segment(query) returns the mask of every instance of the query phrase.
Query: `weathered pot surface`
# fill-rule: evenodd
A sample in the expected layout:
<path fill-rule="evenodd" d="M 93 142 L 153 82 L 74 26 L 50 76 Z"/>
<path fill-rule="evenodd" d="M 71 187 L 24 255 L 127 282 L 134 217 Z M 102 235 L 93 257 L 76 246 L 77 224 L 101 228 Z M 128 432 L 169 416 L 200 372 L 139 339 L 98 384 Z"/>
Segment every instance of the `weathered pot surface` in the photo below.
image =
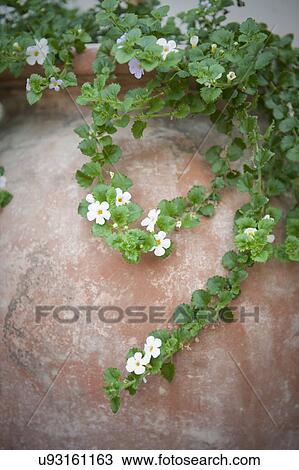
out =
<path fill-rule="evenodd" d="M 162 307 L 167 318 L 178 303 L 188 302 L 193 290 L 204 286 L 208 276 L 223 273 L 220 262 L 222 254 L 233 247 L 232 226 L 234 212 L 246 199 L 237 192 L 226 191 L 214 218 L 203 219 L 199 228 L 174 234 L 175 252 L 165 262 L 148 254 L 137 267 L 128 265 L 100 240 L 91 237 L 89 223 L 76 215 L 77 204 L 85 193 L 75 182 L 74 173 L 85 160 L 77 148 L 78 140 L 73 130 L 82 120 L 68 93 L 51 93 L 33 108 L 27 105 L 18 91 L 4 89 L 1 100 L 8 110 L 18 108 L 19 115 L 7 122 L 1 133 L 2 163 L 6 169 L 8 188 L 15 197 L 0 215 L 2 260 L 1 319 L 4 335 L 1 348 L 2 388 L 1 413 L 1 448 L 195 448 L 296 448 L 298 444 L 298 374 L 296 369 L 298 317 L 298 265 L 283 265 L 275 261 L 253 267 L 235 306 L 249 315 L 258 307 L 259 317 L 245 317 L 244 321 L 207 328 L 199 335 L 199 341 L 176 357 L 177 376 L 171 385 L 159 377 L 152 377 L 135 397 L 125 397 L 120 412 L 113 417 L 102 391 L 102 373 L 106 367 L 117 366 L 124 370 L 126 352 L 131 345 L 142 346 L 146 335 L 152 330 L 163 325 L 155 323 L 130 323 L 125 312 L 120 322 L 102 321 L 93 310 L 90 321 L 86 321 L 86 311 L 81 308 L 78 322 L 60 323 L 52 311 L 37 322 L 36 306 L 116 306 L 123 311 L 130 306 L 144 306 L 148 315 L 150 307 Z M 181 122 L 157 121 L 150 124 L 142 141 L 135 141 L 128 130 L 122 130 L 115 139 L 125 149 L 118 168 L 134 180 L 132 196 L 147 211 L 163 199 L 186 193 L 193 184 L 209 185 L 211 175 L 208 166 L 198 152 L 221 139 L 212 131 L 203 148 L 202 141 L 210 126 L 206 119 L 187 119 Z"/>

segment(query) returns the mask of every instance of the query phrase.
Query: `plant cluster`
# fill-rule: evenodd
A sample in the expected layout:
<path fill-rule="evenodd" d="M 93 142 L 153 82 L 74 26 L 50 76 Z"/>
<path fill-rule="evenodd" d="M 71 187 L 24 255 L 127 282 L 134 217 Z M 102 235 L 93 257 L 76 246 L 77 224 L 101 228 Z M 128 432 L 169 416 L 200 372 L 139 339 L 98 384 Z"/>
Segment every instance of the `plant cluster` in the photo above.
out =
<path fill-rule="evenodd" d="M 83 83 L 77 103 L 90 109 L 92 120 L 74 130 L 80 138 L 79 149 L 89 159 L 76 174 L 77 183 L 90 191 L 79 205 L 78 213 L 92 223 L 92 234 L 103 239 L 111 247 L 119 251 L 128 263 L 137 263 L 143 253 L 151 252 L 161 258 L 170 256 L 174 244 L 168 236 L 172 231 L 198 226 L 201 216 L 213 216 L 224 187 L 248 193 L 248 202 L 236 212 L 233 230 L 236 249 L 223 255 L 222 264 L 229 274 L 208 279 L 206 289 L 196 290 L 192 295 L 190 303 L 179 305 L 172 316 L 177 327 L 152 332 L 146 341 L 144 349 L 132 348 L 127 355 L 127 377 L 123 378 L 120 370 L 111 367 L 105 373 L 105 390 L 114 412 L 120 407 L 120 393 L 125 389 L 132 395 L 151 374 L 160 374 L 171 382 L 175 372 L 173 355 L 191 342 L 206 325 L 222 318 L 232 321 L 232 313 L 228 305 L 240 294 L 241 283 L 247 278 L 249 269 L 257 262 L 266 262 L 274 256 L 281 261 L 299 261 L 299 189 L 298 50 L 292 47 L 292 35 L 281 37 L 272 33 L 266 26 L 250 18 L 242 23 L 223 23 L 232 0 L 199 0 L 197 7 L 174 18 L 168 16 L 169 6 L 154 7 L 158 2 L 142 2 L 138 5 L 116 0 L 103 0 L 93 10 L 82 15 L 73 10 L 63 16 L 63 31 L 47 17 L 44 27 L 39 24 L 30 33 L 26 29 L 26 20 L 20 36 L 3 37 L 0 47 L 7 52 L 5 67 L 21 69 L 24 65 L 37 63 L 43 66 L 43 74 L 32 74 L 25 83 L 29 104 L 39 101 L 45 88 L 57 92 L 77 82 L 71 66 L 74 47 L 79 53 L 90 39 L 100 41 L 100 46 L 93 67 L 95 74 L 93 83 Z M 123 151 L 112 139 L 118 129 L 129 126 L 135 139 L 141 138 L 150 120 L 156 118 L 182 119 L 195 115 L 207 115 L 217 130 L 227 136 L 225 146 L 214 145 L 204 154 L 213 174 L 210 190 L 197 185 L 191 188 L 186 196 L 179 196 L 171 201 L 162 200 L 144 217 L 142 208 L 134 201 L 131 192 L 132 180 L 118 171 L 116 165 Z M 126 64 L 133 80 L 142 80 L 143 86 L 135 86 L 124 94 L 117 80 L 117 64 Z M 281 243 L 276 243 L 273 229 L 282 217 L 285 221 L 285 237 Z M 34 4 L 41 6 L 37 0 L 29 0 L 16 9 L 22 14 L 35 9 Z M 282 197 L 290 208 L 284 215 L 270 199 Z M 6 31 L 14 31 L 13 26 L 8 24 Z M 55 9 L 54 17 L 59 18 L 60 13 Z M 20 51 L 11 41 L 19 43 Z"/>

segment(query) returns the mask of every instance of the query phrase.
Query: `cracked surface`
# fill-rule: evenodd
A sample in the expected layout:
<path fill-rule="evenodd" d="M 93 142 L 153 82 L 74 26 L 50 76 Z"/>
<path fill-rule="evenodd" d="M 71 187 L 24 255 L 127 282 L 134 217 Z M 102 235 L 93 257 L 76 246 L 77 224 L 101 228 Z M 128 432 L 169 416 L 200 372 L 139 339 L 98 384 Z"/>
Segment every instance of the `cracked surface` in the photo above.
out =
<path fill-rule="evenodd" d="M 82 309 L 77 322 L 60 324 L 53 316 L 53 310 L 36 322 L 36 306 L 96 306 L 113 305 L 124 309 L 131 306 L 163 306 L 168 318 L 177 304 L 188 301 L 193 290 L 204 286 L 208 276 L 223 272 L 220 263 L 221 255 L 232 247 L 232 223 L 234 212 L 246 199 L 237 192 L 226 191 L 213 219 L 203 218 L 199 228 L 174 234 L 175 249 L 171 258 L 162 261 L 148 254 L 138 266 L 127 265 L 117 253 L 90 235 L 90 224 L 76 214 L 78 202 L 86 192 L 77 186 L 74 175 L 85 159 L 77 149 L 78 140 L 72 129 L 82 121 L 67 94 L 51 95 L 35 108 L 27 108 L 16 91 L 9 91 L 3 101 L 11 111 L 17 104 L 22 112 L 7 122 L 1 133 L 1 163 L 6 168 L 7 187 L 15 197 L 0 215 L 1 237 L 1 288 L 0 299 L 2 340 L 0 346 L 1 360 L 0 447 L 5 448 L 103 448 L 186 448 L 297 448 L 299 439 L 298 418 L 298 339 L 299 317 L 298 264 L 283 265 L 274 261 L 252 268 L 236 305 L 251 313 L 257 305 L 260 311 L 258 324 L 251 318 L 232 324 L 206 328 L 192 348 L 176 356 L 177 376 L 171 385 L 153 376 L 134 398 L 125 397 L 120 413 L 113 417 L 102 391 L 102 373 L 106 367 L 117 366 L 124 370 L 126 352 L 131 345 L 142 345 L 147 334 L 160 324 L 130 323 L 126 314 L 120 323 L 102 322 L 93 311 L 90 323 Z M 134 141 L 127 130 L 122 130 L 116 138 L 123 148 L 123 157 L 117 167 L 133 179 L 132 197 L 147 211 L 163 199 L 186 193 L 193 184 L 209 185 L 211 176 L 208 166 L 198 154 L 182 177 L 178 178 L 200 144 L 209 127 L 208 120 L 189 119 L 182 122 L 157 121 L 150 125 L 141 141 Z M 204 147 L 220 142 L 221 137 L 212 132 Z"/>

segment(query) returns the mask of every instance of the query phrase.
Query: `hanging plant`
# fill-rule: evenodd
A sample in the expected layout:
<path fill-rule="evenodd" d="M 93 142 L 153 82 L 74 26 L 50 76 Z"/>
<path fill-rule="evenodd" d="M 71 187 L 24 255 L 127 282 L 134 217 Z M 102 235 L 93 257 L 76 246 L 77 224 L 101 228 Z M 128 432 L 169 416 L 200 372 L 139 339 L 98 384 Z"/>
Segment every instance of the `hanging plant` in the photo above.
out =
<path fill-rule="evenodd" d="M 27 98 L 30 104 L 37 102 L 45 90 L 58 92 L 77 83 L 72 67 L 73 51 L 81 52 L 87 42 L 99 40 L 100 46 L 93 67 L 95 78 L 93 83 L 83 83 L 77 103 L 90 109 L 92 120 L 74 130 L 80 138 L 79 149 L 89 159 L 76 173 L 77 183 L 89 191 L 79 205 L 78 213 L 91 224 L 91 233 L 121 253 L 126 262 L 138 263 L 142 255 L 163 258 L 170 256 L 174 248 L 171 234 L 172 230 L 191 229 L 199 224 L 201 218 L 213 216 L 225 188 L 247 193 L 250 200 L 236 212 L 232 230 L 236 248 L 223 256 L 222 265 L 227 271 L 227 277 L 215 275 L 207 280 L 206 288 L 193 291 L 190 303 L 179 305 L 172 316 L 177 325 L 171 330 L 156 330 L 149 335 L 143 347 L 130 349 L 126 359 L 127 377 L 114 367 L 105 371 L 105 390 L 114 413 L 119 409 L 121 392 L 127 390 L 132 396 L 151 374 L 160 374 L 170 382 L 176 372 L 172 356 L 192 341 L 205 326 L 222 318 L 230 321 L 234 317 L 229 304 L 241 293 L 241 287 L 254 263 L 265 263 L 274 256 L 282 261 L 299 261 L 299 196 L 298 173 L 299 164 L 298 115 L 298 50 L 292 47 L 292 35 L 280 37 L 250 18 L 242 23 L 223 23 L 232 0 L 200 0 L 196 8 L 178 15 L 176 19 L 168 16 L 169 6 L 153 8 L 158 2 L 144 2 L 137 6 L 116 0 L 104 0 L 98 7 L 83 14 L 56 4 L 44 13 L 42 27 L 34 22 L 46 2 L 34 2 L 34 9 L 29 9 L 32 1 L 14 2 L 16 19 L 7 21 L 6 33 L 0 41 L 4 59 L 0 66 L 18 74 L 26 63 L 30 65 L 37 63 L 43 67 L 43 74 L 33 73 L 26 81 Z M 112 139 L 118 128 L 130 127 L 134 139 L 141 139 L 150 120 L 162 117 L 181 119 L 196 115 L 208 115 L 216 129 L 227 136 L 225 146 L 213 145 L 205 154 L 213 175 L 209 189 L 195 184 L 186 195 L 180 195 L 171 201 L 161 200 L 146 215 L 134 199 L 132 179 L 119 172 L 116 166 L 123 151 Z M 128 71 L 137 85 L 124 94 L 115 74 L 117 64 L 127 64 Z M 293 207 L 284 215 L 272 200 L 287 193 Z M 282 243 L 276 243 L 273 230 L 283 215 L 286 236 Z M 33 29 L 29 32 L 26 26 L 30 20 Z"/>

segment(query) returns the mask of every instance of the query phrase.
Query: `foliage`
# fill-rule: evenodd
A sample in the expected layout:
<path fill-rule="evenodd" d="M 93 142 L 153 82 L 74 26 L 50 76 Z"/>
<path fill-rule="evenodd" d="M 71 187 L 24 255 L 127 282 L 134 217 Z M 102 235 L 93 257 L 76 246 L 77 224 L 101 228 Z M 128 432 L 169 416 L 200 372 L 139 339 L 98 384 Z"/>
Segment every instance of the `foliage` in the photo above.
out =
<path fill-rule="evenodd" d="M 76 85 L 76 78 L 71 68 L 74 47 L 80 53 L 87 41 L 101 41 L 94 67 L 94 83 L 83 83 L 77 103 L 90 109 L 93 122 L 85 123 L 75 130 L 80 138 L 79 149 L 89 159 L 76 174 L 77 182 L 84 188 L 90 188 L 90 193 L 79 205 L 78 213 L 92 222 L 92 233 L 120 252 L 127 263 L 138 263 L 142 253 L 152 252 L 160 241 L 156 238 L 161 232 L 169 234 L 175 229 L 192 228 L 199 224 L 201 216 L 213 216 L 224 189 L 230 188 L 248 194 L 248 202 L 236 212 L 233 229 L 235 249 L 225 254 L 222 263 L 228 274 L 208 279 L 206 287 L 193 293 L 189 304 L 181 304 L 175 310 L 173 318 L 178 325 L 170 332 L 166 330 L 153 331 L 152 336 L 161 340 L 159 355 L 149 360 L 142 374 L 131 372 L 124 379 L 119 369 L 111 368 L 105 371 L 105 390 L 114 413 L 119 409 L 121 391 L 126 390 L 133 395 L 146 377 L 159 373 L 170 382 L 175 374 L 173 355 L 191 342 L 205 326 L 224 317 L 231 321 L 232 313 L 228 306 L 240 293 L 240 287 L 254 263 L 266 262 L 274 256 L 281 261 L 299 261 L 299 196 L 298 173 L 299 164 L 298 75 L 298 50 L 292 47 L 292 35 L 281 37 L 270 32 L 266 25 L 249 18 L 241 24 L 233 23 L 224 24 L 227 8 L 234 3 L 229 0 L 199 1 L 198 7 L 178 15 L 180 23 L 168 15 L 168 6 L 153 8 L 158 2 L 144 2 L 136 7 L 127 1 L 126 8 L 116 0 L 104 0 L 93 10 L 81 15 L 62 4 L 50 5 L 44 21 L 39 22 L 45 2 L 30 0 L 17 8 L 18 19 L 5 22 L 1 43 L 3 53 L 2 70 L 8 67 L 14 73 L 19 73 L 25 65 L 27 47 L 46 37 L 50 49 L 43 63 L 43 75 L 31 74 L 26 96 L 31 104 L 39 100 L 52 77 L 61 80 L 58 89 Z M 204 154 L 213 175 L 210 190 L 195 185 L 187 194 L 169 201 L 162 200 L 137 228 L 136 223 L 143 213 L 142 208 L 131 200 L 132 181 L 114 167 L 123 154 L 121 149 L 112 139 L 118 128 L 130 127 L 134 139 L 142 138 L 151 119 L 163 117 L 181 119 L 195 115 L 208 115 L 216 129 L 227 136 L 225 146 L 214 145 Z M 270 199 L 285 195 L 294 207 L 284 216 L 286 236 L 282 243 L 274 243 L 273 229 L 283 215 Z M 117 64 L 127 64 L 133 81 L 145 77 L 142 83 L 124 94 L 115 74 Z M 171 254 L 173 246 L 165 243 L 164 258 Z M 127 354 L 131 359 L 139 349 L 134 348 Z M 30 14 L 32 30 L 28 29 Z"/>

